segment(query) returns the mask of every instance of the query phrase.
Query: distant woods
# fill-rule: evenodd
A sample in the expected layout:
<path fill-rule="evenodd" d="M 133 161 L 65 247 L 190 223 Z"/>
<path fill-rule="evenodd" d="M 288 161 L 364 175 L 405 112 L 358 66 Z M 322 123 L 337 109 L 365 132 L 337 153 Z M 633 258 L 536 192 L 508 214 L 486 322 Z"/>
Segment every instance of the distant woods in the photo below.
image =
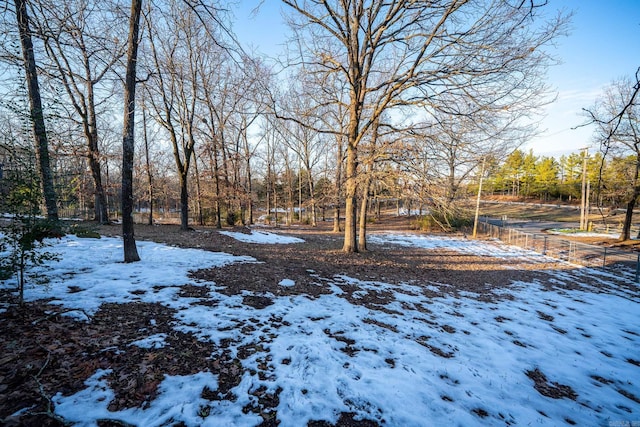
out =
<path fill-rule="evenodd" d="M 586 180 L 589 184 L 592 204 L 605 207 L 622 207 L 626 202 L 629 180 L 633 177 L 636 161 L 634 156 L 606 156 L 592 148 L 593 153 L 585 150 L 558 157 L 538 156 L 532 151 L 515 150 L 502 161 L 490 165 L 483 190 L 487 194 L 497 194 L 528 198 L 534 198 L 544 201 L 576 203 L 580 200 L 583 180 L 583 171 L 586 164 Z"/>

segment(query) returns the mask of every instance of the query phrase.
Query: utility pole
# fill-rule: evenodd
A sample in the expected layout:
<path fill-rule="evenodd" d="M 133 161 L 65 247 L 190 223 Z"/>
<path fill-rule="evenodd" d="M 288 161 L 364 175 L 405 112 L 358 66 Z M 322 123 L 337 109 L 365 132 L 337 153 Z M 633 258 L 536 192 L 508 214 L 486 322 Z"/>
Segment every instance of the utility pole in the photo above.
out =
<path fill-rule="evenodd" d="M 481 198 L 481 194 L 484 174 L 486 159 L 484 156 L 481 168 L 478 191 L 477 196 L 475 213 L 473 231 L 472 236 L 475 240 L 477 233 L 477 228 L 479 217 L 479 211 Z"/>
<path fill-rule="evenodd" d="M 582 181 L 581 204 L 580 230 L 587 230 L 588 215 L 587 210 L 588 204 L 587 197 L 588 199 L 587 176 L 587 166 L 588 152 L 588 148 L 585 147 L 584 150 L 583 162 Z"/>

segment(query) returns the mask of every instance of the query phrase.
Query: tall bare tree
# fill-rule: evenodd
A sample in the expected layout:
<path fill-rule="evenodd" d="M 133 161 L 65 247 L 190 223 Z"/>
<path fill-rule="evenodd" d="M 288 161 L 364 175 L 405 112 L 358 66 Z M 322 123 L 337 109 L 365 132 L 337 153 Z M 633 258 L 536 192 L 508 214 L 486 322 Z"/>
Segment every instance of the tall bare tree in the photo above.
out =
<path fill-rule="evenodd" d="M 633 211 L 640 196 L 640 98 L 638 94 L 640 90 L 640 67 L 635 75 L 635 79 L 625 78 L 615 81 L 606 89 L 601 97 L 592 108 L 585 110 L 590 122 L 595 124 L 594 139 L 600 143 L 601 150 L 604 154 L 603 159 L 612 156 L 624 156 L 631 155 L 635 157 L 633 172 L 626 191 L 626 211 L 622 229 L 619 239 L 623 241 L 629 239 L 633 215 Z"/>
<path fill-rule="evenodd" d="M 94 219 L 102 223 L 109 222 L 105 190 L 102 182 L 101 157 L 99 146 L 98 117 L 97 109 L 113 92 L 104 86 L 101 91 L 99 85 L 115 64 L 124 55 L 124 45 L 118 43 L 116 19 L 115 14 L 107 7 L 108 3 L 92 4 L 85 2 L 65 2 L 55 3 L 44 1 L 36 1 L 35 5 L 37 13 L 39 33 L 43 40 L 47 54 L 52 66 L 49 76 L 62 85 L 77 116 L 72 119 L 80 122 L 86 143 L 86 154 L 94 185 Z"/>
<path fill-rule="evenodd" d="M 126 73 L 124 91 L 124 108 L 122 167 L 122 202 L 122 227 L 124 254 L 124 262 L 128 263 L 140 260 L 137 250 L 134 235 L 133 210 L 133 176 L 135 115 L 136 70 L 138 51 L 142 0 L 132 0 L 130 12 Z"/>
<path fill-rule="evenodd" d="M 197 159 L 196 144 L 198 137 L 209 145 L 206 151 L 218 168 L 217 148 L 224 148 L 222 142 L 224 127 L 219 125 L 216 115 L 215 100 L 220 94 L 215 90 L 215 82 L 225 77 L 219 73 L 221 69 L 219 62 L 224 63 L 228 55 L 226 49 L 220 45 L 218 38 L 223 25 L 216 13 L 205 2 L 169 1 L 160 9 L 150 7 L 148 17 L 150 51 L 153 65 L 152 76 L 148 85 L 151 106 L 155 112 L 155 118 L 167 132 L 172 148 L 180 185 L 181 230 L 189 230 L 189 179 L 192 162 Z M 223 169 L 228 166 L 223 158 L 221 165 Z M 215 187 L 220 189 L 219 181 Z M 222 150 L 223 157 L 226 153 Z"/>
<path fill-rule="evenodd" d="M 429 108 L 423 110 L 424 120 L 417 120 L 406 139 L 409 143 L 406 162 L 420 179 L 430 184 L 432 192 L 429 196 L 433 204 L 432 212 L 449 227 L 451 219 L 460 211 L 456 204 L 464 185 L 485 160 L 489 158 L 502 158 L 526 141 L 536 130 L 536 122 L 520 120 L 525 116 L 531 116 L 527 99 L 506 108 L 496 111 L 488 107 L 476 111 L 474 105 L 458 105 L 455 112 Z M 422 161 L 429 158 L 429 165 L 425 169 Z"/>
<path fill-rule="evenodd" d="M 347 140 L 345 197 L 346 209 L 345 233 L 343 251 L 357 253 L 356 224 L 356 200 L 358 177 L 358 146 L 384 111 L 419 104 L 427 105 L 436 103 L 443 93 L 472 99 L 478 105 L 509 103 L 539 91 L 541 74 L 548 63 L 548 57 L 541 48 L 562 30 L 563 17 L 535 26 L 538 8 L 546 3 L 497 0 L 439 0 L 428 2 L 405 0 L 382 1 L 378 0 L 282 0 L 297 14 L 291 20 L 306 66 L 327 74 L 340 74 L 348 84 L 348 108 L 349 121 L 345 134 Z"/>
<path fill-rule="evenodd" d="M 323 153 L 327 146 L 328 135 L 315 131 L 323 126 L 322 118 L 317 115 L 312 104 L 313 100 L 310 96 L 314 94 L 304 93 L 304 87 L 299 87 L 300 83 L 305 86 L 305 76 L 301 76 L 290 85 L 290 90 L 283 97 L 286 110 L 299 119 L 295 121 L 283 121 L 275 128 L 280 134 L 283 142 L 298 158 L 301 169 L 298 174 L 300 180 L 304 171 L 305 185 L 309 194 L 310 222 L 312 226 L 317 226 L 317 201 L 315 197 L 315 174 L 314 169 L 320 161 Z"/>
<path fill-rule="evenodd" d="M 48 138 L 45 123 L 33 45 L 26 0 L 14 0 L 15 9 L 22 50 L 30 108 L 30 114 L 36 145 L 36 154 L 38 162 L 38 167 L 47 213 L 48 220 L 58 221 L 57 199 L 50 162 Z"/>
<path fill-rule="evenodd" d="M 200 84 L 197 73 L 203 52 L 197 41 L 203 36 L 201 25 L 192 10 L 181 3 L 172 2 L 168 10 L 161 11 L 160 16 L 153 17 L 151 12 L 147 15 L 149 30 L 149 41 L 155 67 L 153 71 L 154 90 L 158 95 L 150 97 L 150 102 L 154 109 L 158 120 L 169 135 L 180 183 L 181 221 L 181 230 L 189 230 L 189 203 L 188 180 L 191 163 L 194 158 L 197 92 Z"/>

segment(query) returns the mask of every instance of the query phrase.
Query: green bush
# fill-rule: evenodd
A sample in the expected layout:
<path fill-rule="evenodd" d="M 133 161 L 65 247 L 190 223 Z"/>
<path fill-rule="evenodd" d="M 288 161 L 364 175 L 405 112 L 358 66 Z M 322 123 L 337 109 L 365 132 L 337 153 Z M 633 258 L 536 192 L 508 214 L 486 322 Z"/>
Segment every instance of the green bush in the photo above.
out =
<path fill-rule="evenodd" d="M 23 306 L 26 276 L 29 269 L 59 259 L 57 254 L 45 251 L 47 244 L 44 240 L 48 238 L 59 238 L 65 235 L 58 223 L 29 216 L 15 215 L 0 235 L 0 251 L 3 255 L 0 259 L 0 278 L 5 281 L 17 274 L 18 282 L 19 304 Z"/>
<path fill-rule="evenodd" d="M 3 222 L 0 232 L 0 279 L 7 280 L 17 275 L 19 304 L 23 306 L 25 282 L 28 278 L 33 279 L 30 269 L 58 259 L 58 255 L 45 250 L 47 246 L 46 238 L 59 238 L 65 235 L 61 223 L 41 218 L 40 207 L 42 196 L 37 175 L 28 157 L 24 163 L 22 168 L 7 176 L 3 185 L 0 200 L 0 210 L 10 214 L 7 220 Z"/>
<path fill-rule="evenodd" d="M 418 217 L 412 224 L 412 228 L 424 231 L 458 231 L 465 228 L 471 227 L 473 224 L 473 220 L 471 216 L 464 213 L 449 214 L 445 215 L 438 212 L 432 212 L 431 214 Z"/>
<path fill-rule="evenodd" d="M 101 235 L 94 229 L 81 225 L 75 224 L 69 227 L 70 234 L 74 234 L 79 238 L 91 238 L 100 239 Z"/>

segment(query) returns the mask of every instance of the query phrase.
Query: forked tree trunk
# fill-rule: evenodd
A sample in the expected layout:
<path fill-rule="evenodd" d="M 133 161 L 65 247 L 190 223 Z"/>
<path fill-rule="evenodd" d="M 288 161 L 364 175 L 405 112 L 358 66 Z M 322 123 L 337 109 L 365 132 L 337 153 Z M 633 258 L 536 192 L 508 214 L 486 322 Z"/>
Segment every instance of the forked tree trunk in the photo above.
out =
<path fill-rule="evenodd" d="M 30 113 L 36 145 L 36 154 L 38 162 L 40 179 L 46 207 L 48 220 L 58 221 L 57 199 L 53 181 L 53 176 L 50 165 L 50 160 L 48 148 L 48 139 L 45 124 L 34 53 L 28 14 L 25 1 L 21 0 L 15 0 L 16 17 L 21 41 L 30 108 Z"/>
<path fill-rule="evenodd" d="M 123 142 L 122 185 L 122 228 L 124 252 L 124 263 L 140 261 L 134 237 L 133 212 L 133 171 L 134 149 L 135 103 L 136 73 L 137 52 L 139 39 L 139 28 L 142 0 L 132 0 L 130 16 L 126 74 L 124 93 L 125 102 L 124 109 Z"/>

